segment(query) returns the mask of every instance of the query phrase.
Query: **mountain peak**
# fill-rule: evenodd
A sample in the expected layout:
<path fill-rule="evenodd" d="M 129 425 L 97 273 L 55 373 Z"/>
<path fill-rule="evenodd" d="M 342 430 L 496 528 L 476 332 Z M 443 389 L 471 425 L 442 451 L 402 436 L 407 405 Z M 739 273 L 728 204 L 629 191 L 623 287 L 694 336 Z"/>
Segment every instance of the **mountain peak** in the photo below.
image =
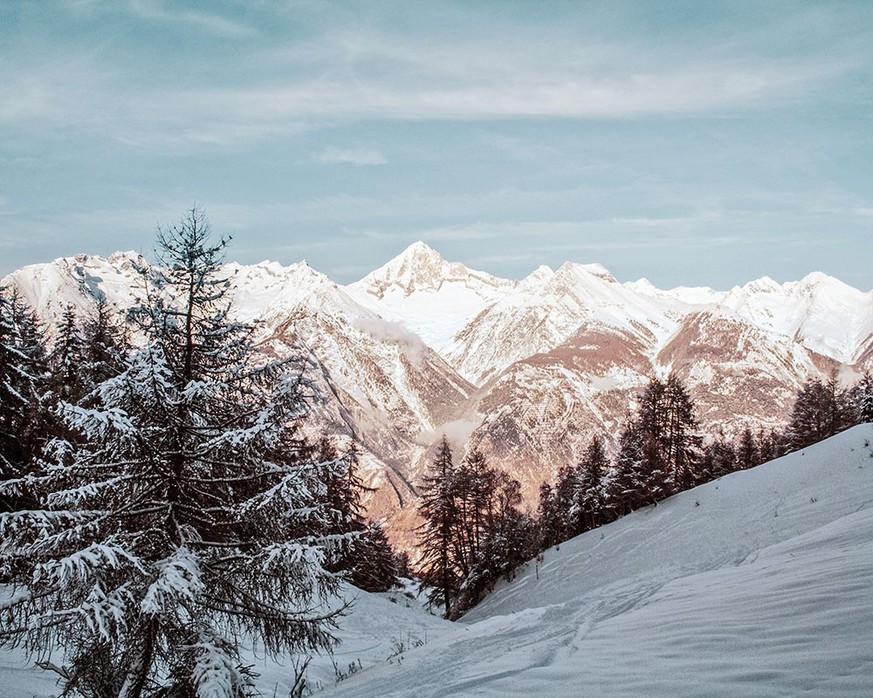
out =
<path fill-rule="evenodd" d="M 616 283 L 615 277 L 603 265 L 596 263 L 585 264 L 573 262 L 564 262 L 558 270 L 557 274 L 566 275 L 571 274 L 595 277 L 603 281 L 610 283 Z"/>
<path fill-rule="evenodd" d="M 405 258 L 409 259 L 432 260 L 437 259 L 443 262 L 443 259 L 438 252 L 421 240 L 419 240 L 409 245 L 396 259 Z"/>
<path fill-rule="evenodd" d="M 420 240 L 408 246 L 405 250 L 382 266 L 362 279 L 360 283 L 367 283 L 380 298 L 390 287 L 401 288 L 407 296 L 417 290 L 432 289 L 436 291 L 445 276 L 449 265 L 439 253 Z"/>
<path fill-rule="evenodd" d="M 513 284 L 508 281 L 494 277 L 486 273 L 470 269 L 460 262 L 448 262 L 438 252 L 422 241 L 417 241 L 384 265 L 351 286 L 383 299 L 386 294 L 399 291 L 407 297 L 417 292 L 436 292 L 446 283 L 457 284 L 471 289 L 482 288 L 490 289 L 489 293 L 498 287 Z"/>

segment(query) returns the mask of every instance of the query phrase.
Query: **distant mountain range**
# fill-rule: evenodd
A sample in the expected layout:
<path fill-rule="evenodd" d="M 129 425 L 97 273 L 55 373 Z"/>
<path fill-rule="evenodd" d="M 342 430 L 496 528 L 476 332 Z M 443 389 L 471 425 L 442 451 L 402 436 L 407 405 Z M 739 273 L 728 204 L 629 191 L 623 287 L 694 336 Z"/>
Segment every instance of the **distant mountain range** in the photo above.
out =
<path fill-rule="evenodd" d="M 460 448 L 467 442 L 475 442 L 492 461 L 519 479 L 528 498 L 562 465 L 576 460 L 594 433 L 613 443 L 638 393 L 651 377 L 676 372 L 690 389 L 705 429 L 733 434 L 747 426 L 781 426 L 790 411 L 796 390 L 811 377 L 825 378 L 835 369 L 847 383 L 873 367 L 873 292 L 862 292 L 820 272 L 782 285 L 766 277 L 724 292 L 703 288 L 658 289 L 645 280 L 620 284 L 602 265 L 566 263 L 556 270 L 542 266 L 521 281 L 506 280 L 448 261 L 420 241 L 356 283 L 342 287 L 302 262 L 285 267 L 271 261 L 249 266 L 230 264 L 236 313 L 241 319 L 258 321 L 264 348 L 277 354 L 306 353 L 313 361 L 312 377 L 320 395 L 310 427 L 355 437 L 363 450 L 364 475 L 375 491 L 368 502 L 372 516 L 386 517 L 399 542 L 410 526 L 417 481 L 429 463 L 428 447 L 444 433 Z M 107 258 L 82 255 L 18 269 L 1 282 L 15 287 L 49 327 L 69 304 L 86 314 L 102 296 L 122 319 L 140 291 L 134 253 L 117 253 Z"/>

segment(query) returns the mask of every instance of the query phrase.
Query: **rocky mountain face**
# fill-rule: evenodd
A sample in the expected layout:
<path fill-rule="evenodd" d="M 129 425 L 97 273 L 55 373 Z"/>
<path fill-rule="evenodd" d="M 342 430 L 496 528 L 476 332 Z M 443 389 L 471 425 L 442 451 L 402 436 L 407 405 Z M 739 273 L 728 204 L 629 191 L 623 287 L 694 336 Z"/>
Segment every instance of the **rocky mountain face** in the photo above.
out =
<path fill-rule="evenodd" d="M 396 258 L 352 285 L 341 287 L 303 262 L 285 267 L 271 261 L 249 266 L 229 264 L 235 309 L 240 319 L 257 322 L 264 348 L 279 355 L 307 355 L 312 362 L 311 377 L 318 393 L 310 428 L 356 439 L 362 448 L 365 479 L 374 490 L 368 501 L 371 515 L 387 519 L 397 542 L 410 542 L 416 483 L 429 463 L 429 447 L 444 433 L 455 442 L 458 458 L 465 442 L 476 443 L 492 460 L 521 480 L 525 494 L 532 500 L 542 479 L 551 479 L 560 466 L 577 459 L 593 434 L 600 433 L 613 442 L 647 380 L 675 371 L 688 385 L 704 428 L 734 433 L 746 426 L 777 426 L 787 418 L 796 390 L 810 377 L 827 377 L 835 368 L 847 383 L 873 367 L 873 292 L 861 292 L 818 272 L 783 285 L 766 278 L 723 292 L 705 288 L 657 289 L 645 280 L 621 284 L 602 266 L 566 263 L 556 271 L 543 266 L 519 282 L 502 279 L 447 261 L 424 243 L 416 243 Z M 121 318 L 144 292 L 135 267 L 146 263 L 134 253 L 118 253 L 106 259 L 82 255 L 17 270 L 1 282 L 16 289 L 50 327 L 69 304 L 85 314 L 103 297 Z"/>

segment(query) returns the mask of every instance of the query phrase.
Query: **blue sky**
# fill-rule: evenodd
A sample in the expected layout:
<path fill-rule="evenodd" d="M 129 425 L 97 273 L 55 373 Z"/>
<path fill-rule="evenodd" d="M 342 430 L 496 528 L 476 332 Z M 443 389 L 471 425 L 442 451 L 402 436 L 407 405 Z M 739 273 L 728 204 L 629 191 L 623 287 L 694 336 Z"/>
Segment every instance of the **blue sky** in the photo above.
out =
<path fill-rule="evenodd" d="M 175 222 L 195 201 L 204 207 L 216 231 L 234 234 L 230 257 L 245 264 L 271 258 L 286 264 L 303 259 L 340 282 L 353 281 L 421 238 L 451 259 L 503 276 L 521 278 L 539 265 L 599 261 L 623 281 L 646 277 L 661 287 L 704 284 L 723 289 L 765 275 L 786 282 L 818 269 L 868 291 L 873 285 L 873 6 L 871 2 L 473 2 L 306 2 L 114 0 L 8 0 L 0 4 L 0 276 L 22 265 L 79 253 L 103 254 L 129 249 L 149 253 L 157 225 Z"/>

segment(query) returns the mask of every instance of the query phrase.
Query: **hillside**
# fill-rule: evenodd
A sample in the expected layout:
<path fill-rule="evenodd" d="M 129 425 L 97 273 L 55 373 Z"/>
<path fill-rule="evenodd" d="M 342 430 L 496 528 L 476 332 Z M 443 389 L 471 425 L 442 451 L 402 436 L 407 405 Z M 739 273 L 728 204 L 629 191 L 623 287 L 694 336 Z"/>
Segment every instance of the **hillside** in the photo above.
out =
<path fill-rule="evenodd" d="M 737 473 L 679 495 L 547 551 L 541 564 L 533 563 L 468 615 L 455 633 L 406 654 L 402 666 L 384 664 L 362 673 L 327 693 L 338 696 L 579 696 L 720 696 L 873 695 L 873 606 L 868 589 L 873 567 L 873 425 L 863 425 L 810 448 L 748 471 Z"/>

